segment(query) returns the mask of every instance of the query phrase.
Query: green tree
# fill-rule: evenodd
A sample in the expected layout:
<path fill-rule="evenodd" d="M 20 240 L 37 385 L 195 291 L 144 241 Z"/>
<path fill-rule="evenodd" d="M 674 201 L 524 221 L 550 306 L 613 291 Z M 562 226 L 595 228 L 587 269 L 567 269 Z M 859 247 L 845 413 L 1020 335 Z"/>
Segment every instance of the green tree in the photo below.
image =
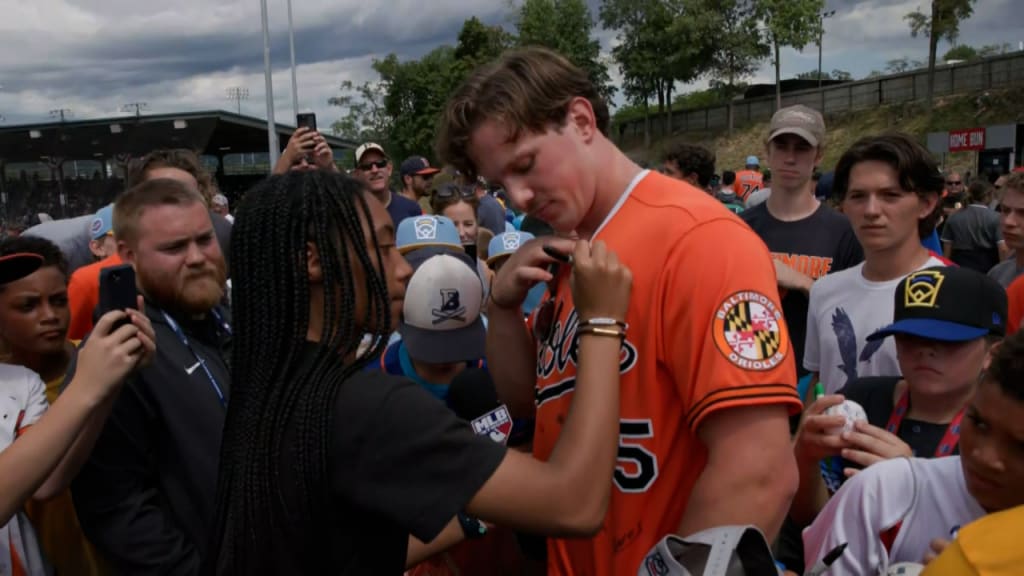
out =
<path fill-rule="evenodd" d="M 367 82 L 357 87 L 350 80 L 342 81 L 340 95 L 328 99 L 328 105 L 341 107 L 345 111 L 343 116 L 334 122 L 331 127 L 333 133 L 338 136 L 360 142 L 369 141 L 386 142 L 390 131 L 391 124 L 383 103 L 386 94 L 380 82 Z"/>
<path fill-rule="evenodd" d="M 912 60 L 905 56 L 900 58 L 889 60 L 886 65 L 886 72 L 892 74 L 904 73 L 913 70 L 917 70 L 925 67 L 924 63 L 916 60 Z"/>
<path fill-rule="evenodd" d="M 737 83 L 749 77 L 756 72 L 761 62 L 770 55 L 771 50 L 764 32 L 760 26 L 758 10 L 754 0 L 722 0 L 716 3 L 718 7 L 715 38 L 716 44 L 709 67 L 710 83 L 711 87 L 721 87 L 728 98 L 738 94 Z"/>
<path fill-rule="evenodd" d="M 458 36 L 454 57 L 461 65 L 467 73 L 472 70 L 497 58 L 506 50 L 514 45 L 516 39 L 500 26 L 490 26 L 483 24 L 477 17 L 472 17 L 464 22 L 463 26 Z"/>
<path fill-rule="evenodd" d="M 776 107 L 781 108 L 781 71 L 780 48 L 786 46 L 801 50 L 808 44 L 818 40 L 822 31 L 821 13 L 824 7 L 824 0 L 756 0 L 758 8 L 766 28 L 769 42 L 773 49 L 776 81 Z"/>
<path fill-rule="evenodd" d="M 607 66 L 600 54 L 600 44 L 592 35 L 595 23 L 585 0 L 524 0 L 513 19 L 518 33 L 518 45 L 523 46 L 535 45 L 547 47 L 561 53 L 577 66 L 583 69 L 605 99 L 610 102 L 616 88 L 611 84 Z"/>
<path fill-rule="evenodd" d="M 959 35 L 959 23 L 973 15 L 973 5 L 976 0 L 931 0 L 930 14 L 926 14 L 919 9 L 904 16 L 910 26 L 912 38 L 921 35 L 929 37 L 929 53 L 926 98 L 928 110 L 932 108 L 934 93 L 934 81 L 938 41 L 945 39 L 954 44 Z"/>
<path fill-rule="evenodd" d="M 1012 51 L 1012 46 L 1008 43 L 985 45 L 978 49 L 977 54 L 979 58 L 985 58 L 993 56 L 1006 54 Z"/>
<path fill-rule="evenodd" d="M 943 62 L 954 61 L 968 61 L 978 59 L 978 51 L 974 48 L 968 45 L 959 45 L 952 48 L 945 53 L 942 58 Z"/>
<path fill-rule="evenodd" d="M 849 81 L 853 80 L 852 74 L 847 71 L 835 69 L 831 72 L 824 71 L 820 73 L 820 78 L 823 80 L 830 80 Z M 819 70 L 812 70 L 806 72 L 800 73 L 795 76 L 796 79 L 807 80 L 819 80 Z"/>

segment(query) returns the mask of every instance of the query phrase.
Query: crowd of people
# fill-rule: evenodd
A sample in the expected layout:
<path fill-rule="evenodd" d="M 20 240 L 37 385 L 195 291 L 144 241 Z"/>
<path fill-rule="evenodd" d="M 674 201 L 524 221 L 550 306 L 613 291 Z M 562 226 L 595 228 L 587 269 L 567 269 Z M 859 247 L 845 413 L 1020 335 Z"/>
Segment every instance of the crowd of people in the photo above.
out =
<path fill-rule="evenodd" d="M 270 176 L 245 193 L 235 210 L 193 152 L 159 149 L 132 161 L 116 199 L 88 216 L 44 223 L 0 241 L 0 470 L 0 574 L 16 576 L 138 574 L 566 575 L 803 574 L 1014 574 L 1024 559 L 1013 536 L 1024 526 L 1024 255 L 1024 173 L 1009 174 L 992 184 L 943 171 L 915 138 L 897 132 L 869 136 L 844 151 L 833 171 L 819 174 L 828 136 L 822 115 L 801 105 L 778 110 L 765 135 L 764 152 L 746 159 L 744 170 L 716 175 L 715 154 L 701 146 L 679 145 L 655 171 L 637 165 L 608 139 L 609 109 L 583 71 L 546 49 L 514 50 L 474 72 L 449 100 L 437 132 L 436 168 L 424 152 L 396 163 L 378 142 L 359 145 L 351 173 L 340 171 L 324 137 L 308 127 L 295 131 Z M 134 306 L 114 305 L 113 272 L 133 280 Z"/>

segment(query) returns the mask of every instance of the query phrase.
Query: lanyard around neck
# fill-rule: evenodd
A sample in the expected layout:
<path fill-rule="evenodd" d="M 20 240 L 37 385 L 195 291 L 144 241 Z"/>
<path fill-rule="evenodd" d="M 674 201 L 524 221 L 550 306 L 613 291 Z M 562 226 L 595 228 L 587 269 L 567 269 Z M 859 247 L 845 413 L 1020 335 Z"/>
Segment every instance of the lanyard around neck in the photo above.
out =
<path fill-rule="evenodd" d="M 205 361 L 195 350 L 191 345 L 189 340 L 184 332 L 173 318 L 165 312 L 161 311 L 165 320 L 182 344 L 193 356 L 205 374 L 221 405 L 225 408 L 227 407 L 227 400 L 220 385 Z M 231 335 L 230 327 L 220 314 L 215 310 L 211 310 L 212 314 L 222 330 Z"/>
<path fill-rule="evenodd" d="M 966 409 L 962 408 L 950 423 L 937 448 L 934 457 L 942 457 L 952 455 L 953 451 L 957 445 L 959 441 L 961 429 L 961 423 Z M 905 390 L 901 395 L 889 419 L 886 429 L 889 432 L 896 435 L 903 420 L 909 409 L 909 391 Z"/>

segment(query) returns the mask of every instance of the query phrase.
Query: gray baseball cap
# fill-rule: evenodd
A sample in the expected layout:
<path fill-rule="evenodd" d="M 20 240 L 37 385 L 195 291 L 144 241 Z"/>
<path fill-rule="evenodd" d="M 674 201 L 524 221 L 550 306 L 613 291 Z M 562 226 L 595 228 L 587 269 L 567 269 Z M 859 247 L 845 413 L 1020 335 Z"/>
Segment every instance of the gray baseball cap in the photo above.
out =
<path fill-rule="evenodd" d="M 816 110 L 803 105 L 795 105 L 778 110 L 773 116 L 770 124 L 768 142 L 783 134 L 793 134 L 802 138 L 815 147 L 819 146 L 824 142 L 826 129 L 822 115 Z"/>

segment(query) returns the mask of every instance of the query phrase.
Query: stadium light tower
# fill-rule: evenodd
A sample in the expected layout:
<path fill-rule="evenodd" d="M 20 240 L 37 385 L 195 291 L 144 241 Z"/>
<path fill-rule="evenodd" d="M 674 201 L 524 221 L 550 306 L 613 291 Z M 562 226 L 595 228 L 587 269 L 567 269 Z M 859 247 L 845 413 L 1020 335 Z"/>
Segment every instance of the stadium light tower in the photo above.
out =
<path fill-rule="evenodd" d="M 135 102 L 126 104 L 121 107 L 121 112 L 130 112 L 134 111 L 137 119 L 141 117 L 141 111 L 149 108 L 148 103 L 144 102 Z"/>
<path fill-rule="evenodd" d="M 241 101 L 249 99 L 249 92 L 248 88 L 242 87 L 231 87 L 226 90 L 226 94 L 228 99 L 236 102 L 236 108 L 239 115 L 241 114 Z"/>

